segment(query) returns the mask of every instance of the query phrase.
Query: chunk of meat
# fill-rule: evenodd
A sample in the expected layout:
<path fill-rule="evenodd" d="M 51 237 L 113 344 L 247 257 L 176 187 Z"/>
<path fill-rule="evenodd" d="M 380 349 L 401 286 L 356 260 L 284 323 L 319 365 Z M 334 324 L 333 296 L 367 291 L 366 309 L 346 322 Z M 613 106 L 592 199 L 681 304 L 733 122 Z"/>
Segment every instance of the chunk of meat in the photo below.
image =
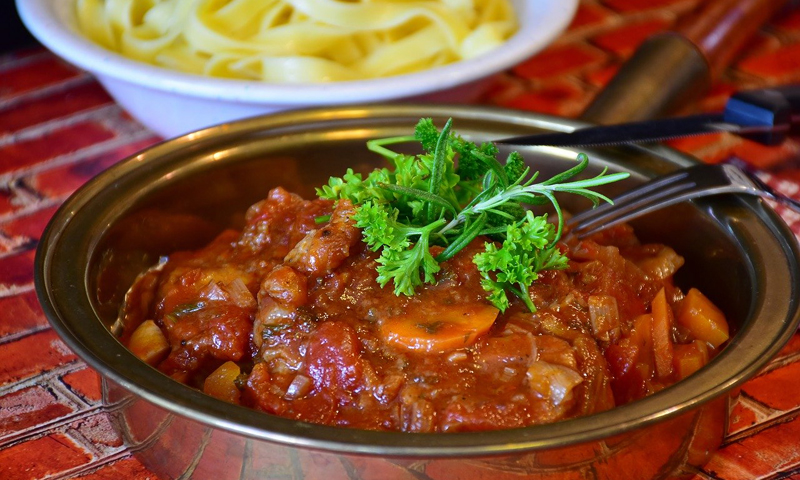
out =
<path fill-rule="evenodd" d="M 328 321 L 321 324 L 311 335 L 308 341 L 306 352 L 306 373 L 314 382 L 315 389 L 320 392 L 325 392 L 341 402 L 347 402 L 365 387 L 364 363 L 360 351 L 361 346 L 358 337 L 352 327 L 347 323 L 339 321 Z"/>
<path fill-rule="evenodd" d="M 308 299 L 308 285 L 307 277 L 288 266 L 284 265 L 279 265 L 274 268 L 266 277 L 262 283 L 259 292 L 259 300 L 261 301 L 267 296 L 284 305 L 291 307 L 298 307 L 307 303 Z"/>
<path fill-rule="evenodd" d="M 570 265 L 570 269 L 577 272 L 578 276 L 577 280 L 590 294 L 599 295 L 609 295 L 615 297 L 618 303 L 620 314 L 628 319 L 646 312 L 647 305 L 661 286 L 661 281 L 654 281 L 632 261 L 623 256 L 620 249 L 615 246 L 606 246 L 600 245 L 591 240 L 583 240 L 572 251 L 572 259 L 578 261 Z M 626 255 L 631 254 L 631 251 L 626 251 Z"/>
<path fill-rule="evenodd" d="M 535 337 L 536 356 L 535 360 L 543 361 L 551 364 L 564 366 L 574 370 L 578 369 L 574 348 L 566 341 L 552 335 L 542 334 Z"/>
<path fill-rule="evenodd" d="M 636 263 L 644 272 L 654 278 L 661 280 L 667 279 L 675 274 L 680 267 L 684 265 L 684 258 L 676 253 L 672 248 L 662 245 L 650 245 L 649 250 L 655 250 L 655 255 L 646 257 Z"/>
<path fill-rule="evenodd" d="M 274 388 L 268 366 L 264 363 L 257 363 L 253 368 L 248 378 L 242 393 L 242 401 L 245 405 L 249 405 L 260 410 L 277 415 L 281 415 L 285 414 L 288 408 L 288 402 L 283 399 L 280 390 Z"/>
<path fill-rule="evenodd" d="M 523 371 L 536 357 L 536 348 L 533 335 L 518 331 L 504 332 L 500 335 L 488 337 L 484 342 L 480 342 L 476 347 L 474 355 L 474 364 L 481 372 L 490 375 L 501 375 L 508 372 L 507 369 Z"/>
<path fill-rule="evenodd" d="M 420 386 L 411 384 L 402 389 L 399 395 L 400 407 L 400 422 L 404 431 L 421 433 L 434 431 L 436 424 L 436 409 L 432 402 L 425 398 L 425 390 Z"/>
<path fill-rule="evenodd" d="M 584 380 L 577 388 L 581 397 L 579 403 L 581 415 L 585 415 L 610 409 L 614 406 L 614 398 L 610 383 L 611 378 L 607 362 L 596 341 L 587 335 L 582 335 L 573 342 L 578 368 L 582 375 Z"/>
<path fill-rule="evenodd" d="M 317 277 L 330 272 L 339 266 L 350 254 L 350 250 L 361 240 L 361 231 L 355 226 L 355 222 L 352 218 L 356 208 L 347 200 L 340 200 L 332 215 L 328 224 L 315 230 L 310 231 L 287 255 L 285 259 L 286 264 L 312 277 Z"/>
<path fill-rule="evenodd" d="M 299 316 L 298 307 L 306 304 L 308 300 L 307 278 L 290 267 L 283 265 L 278 265 L 265 278 L 261 285 L 258 295 L 258 308 L 253 327 L 253 341 L 256 347 L 261 348 L 265 338 L 296 324 Z"/>
<path fill-rule="evenodd" d="M 220 244 L 219 248 L 210 246 L 194 253 L 194 257 L 183 262 L 180 255 L 173 259 L 163 271 L 156 295 L 160 300 L 157 305 L 155 318 L 160 318 L 173 313 L 176 309 L 183 310 L 188 305 L 194 305 L 200 302 L 216 301 L 232 299 L 241 295 L 232 295 L 242 284 L 247 289 L 255 289 L 256 284 L 253 275 L 244 270 L 241 266 L 231 263 L 221 249 L 230 247 L 230 235 L 222 234 L 214 241 Z M 214 265 L 209 265 L 209 258 L 215 259 Z"/>
<path fill-rule="evenodd" d="M 238 361 L 249 357 L 252 320 L 251 311 L 233 305 L 221 304 L 213 304 L 188 314 L 175 321 L 168 333 L 168 338 L 173 348 L 168 357 L 159 365 L 159 369 L 170 375 L 179 371 L 194 372 L 208 365 L 210 361 Z"/>
<path fill-rule="evenodd" d="M 306 201 L 299 196 L 289 192 L 280 186 L 270 191 L 266 199 L 251 206 L 246 215 L 246 224 L 238 243 L 241 246 L 265 256 L 270 259 L 281 259 L 310 231 L 316 228 L 315 218 L 330 214 L 333 202 L 326 200 Z"/>

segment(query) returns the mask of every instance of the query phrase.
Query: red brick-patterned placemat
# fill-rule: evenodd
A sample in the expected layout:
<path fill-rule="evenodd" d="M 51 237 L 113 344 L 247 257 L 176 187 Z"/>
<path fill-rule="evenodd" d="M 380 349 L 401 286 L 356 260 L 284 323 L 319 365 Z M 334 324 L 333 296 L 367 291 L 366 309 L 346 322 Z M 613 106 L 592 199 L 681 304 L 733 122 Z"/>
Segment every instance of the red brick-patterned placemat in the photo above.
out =
<path fill-rule="evenodd" d="M 100 403 L 99 380 L 60 340 L 50 328 L 35 297 L 32 278 L 34 251 L 41 232 L 58 205 L 84 181 L 117 161 L 159 140 L 123 112 L 91 77 L 63 63 L 43 50 L 30 50 L 0 57 L 0 480 L 81 478 L 88 479 L 155 478 L 120 444 Z M 577 116 L 644 37 L 672 26 L 678 17 L 698 5 L 698 0 L 584 0 L 572 25 L 553 46 L 501 76 L 483 100 L 487 103 L 565 116 Z M 757 479 L 800 478 L 800 333 L 761 374 L 747 383 L 731 405 L 731 419 L 724 445 L 697 475 L 696 479 Z M 706 97 L 687 108 L 687 112 L 720 109 L 733 89 L 800 82 L 800 11 L 790 11 L 762 30 Z M 793 139 L 778 147 L 765 147 L 725 134 L 672 141 L 672 146 L 710 162 L 744 161 L 774 187 L 793 198 L 800 198 L 800 144 Z M 779 212 L 795 232 L 800 235 L 800 214 L 778 207 Z M 433 472 L 415 473 L 415 478 L 441 478 Z"/>

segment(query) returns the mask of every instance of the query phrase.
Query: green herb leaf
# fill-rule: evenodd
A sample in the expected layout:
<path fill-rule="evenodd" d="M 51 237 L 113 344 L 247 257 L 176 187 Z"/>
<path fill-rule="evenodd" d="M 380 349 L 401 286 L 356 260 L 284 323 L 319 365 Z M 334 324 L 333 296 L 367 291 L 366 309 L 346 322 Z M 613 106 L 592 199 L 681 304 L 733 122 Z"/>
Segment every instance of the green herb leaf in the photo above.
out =
<path fill-rule="evenodd" d="M 457 205 L 455 206 L 444 198 L 438 195 L 410 187 L 406 187 L 399 185 L 385 184 L 381 184 L 381 187 L 398 195 L 407 196 L 438 207 L 442 209 L 447 210 L 454 214 L 457 213 Z"/>
<path fill-rule="evenodd" d="M 414 131 L 414 138 L 421 144 L 423 149 L 428 152 L 434 152 L 440 136 L 438 129 L 435 126 L 431 118 L 422 118 L 416 125 Z"/>
<path fill-rule="evenodd" d="M 388 202 L 392 201 L 392 197 L 387 197 L 378 184 L 390 182 L 392 175 L 388 169 L 377 169 L 370 173 L 366 179 L 362 179 L 362 175 L 348 168 L 344 176 L 340 178 L 336 177 L 331 177 L 328 184 L 316 189 L 317 196 L 322 199 L 337 200 L 344 198 L 349 200 L 357 205 L 366 201 L 377 199 Z"/>
<path fill-rule="evenodd" d="M 399 295 L 409 296 L 413 295 L 416 288 L 424 283 L 435 283 L 435 275 L 440 269 L 439 263 L 434 259 L 429 250 L 429 239 L 430 231 L 443 223 L 442 219 L 421 231 L 415 244 L 410 248 L 403 248 L 402 244 L 395 247 L 386 246 L 377 261 L 380 265 L 377 269 L 378 276 L 377 281 L 382 287 L 391 281 L 394 285 L 394 294 Z"/>
<path fill-rule="evenodd" d="M 554 243 L 556 233 L 554 225 L 547 222 L 546 216 L 534 216 L 529 210 L 523 222 L 508 225 L 505 238 L 500 249 L 493 243 L 486 242 L 484 252 L 475 255 L 474 261 L 483 278 L 482 284 L 490 294 L 489 300 L 502 312 L 510 305 L 504 291 L 509 290 L 515 292 L 532 311 L 536 311 L 527 293 L 530 286 L 538 277 L 538 273 L 545 269 L 559 269 L 567 267 L 567 259 L 558 249 Z"/>
<path fill-rule="evenodd" d="M 452 123 L 452 119 L 449 119 L 442 130 L 435 146 L 434 157 L 428 191 L 431 195 L 437 195 L 440 191 L 448 157 L 448 136 Z M 438 215 L 435 203 L 428 203 L 427 220 L 430 222 Z M 452 163 L 452 152 L 449 157 Z"/>
<path fill-rule="evenodd" d="M 206 306 L 205 302 L 201 302 L 189 303 L 181 304 L 176 306 L 168 315 L 176 318 L 177 319 L 183 316 L 202 310 Z"/>
<path fill-rule="evenodd" d="M 504 170 L 511 183 L 521 182 L 524 178 L 525 175 L 529 170 L 521 154 L 515 151 L 510 154 L 507 159 L 504 168 Z"/>
<path fill-rule="evenodd" d="M 487 215 L 483 214 L 476 219 L 440 254 L 436 258 L 437 262 L 442 262 L 451 258 L 459 251 L 465 247 L 480 234 L 487 220 Z"/>
<path fill-rule="evenodd" d="M 407 248 L 409 243 L 406 237 L 405 227 L 397 222 L 398 210 L 386 204 L 375 203 L 368 201 L 359 207 L 353 217 L 357 227 L 361 228 L 364 241 L 371 250 L 376 251 L 385 246 L 399 250 Z"/>

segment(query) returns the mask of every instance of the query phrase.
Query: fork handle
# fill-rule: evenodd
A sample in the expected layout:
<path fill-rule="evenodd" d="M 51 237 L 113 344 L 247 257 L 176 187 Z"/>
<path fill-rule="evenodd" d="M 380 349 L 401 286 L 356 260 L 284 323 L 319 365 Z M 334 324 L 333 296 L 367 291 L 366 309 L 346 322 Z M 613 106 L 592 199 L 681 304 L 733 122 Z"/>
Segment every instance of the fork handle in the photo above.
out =
<path fill-rule="evenodd" d="M 743 134 L 744 137 L 766 145 L 775 145 L 781 143 L 789 132 L 800 124 L 800 85 L 790 85 L 778 87 L 743 91 L 735 93 L 726 104 L 724 114 L 724 121 L 745 126 L 770 126 L 775 127 L 773 131 L 748 134 Z"/>

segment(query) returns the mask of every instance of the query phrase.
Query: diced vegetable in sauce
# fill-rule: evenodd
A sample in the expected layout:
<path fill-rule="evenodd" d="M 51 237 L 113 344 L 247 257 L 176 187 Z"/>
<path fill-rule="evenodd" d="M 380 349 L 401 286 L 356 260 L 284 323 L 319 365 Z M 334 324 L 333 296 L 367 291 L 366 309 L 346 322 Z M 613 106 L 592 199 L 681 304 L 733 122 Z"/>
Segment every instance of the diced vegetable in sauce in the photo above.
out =
<path fill-rule="evenodd" d="M 203 391 L 209 395 L 228 402 L 238 404 L 240 399 L 241 393 L 239 389 L 236 385 L 236 381 L 241 373 L 240 367 L 234 362 L 229 361 L 222 364 L 210 374 L 206 378 L 203 385 Z"/>
<path fill-rule="evenodd" d="M 146 320 L 137 327 L 130 338 L 127 345 L 131 352 L 144 362 L 152 365 L 156 365 L 166 356 L 170 349 L 169 343 L 162 331 L 152 320 Z"/>
<path fill-rule="evenodd" d="M 707 298 L 698 289 L 692 288 L 687 294 L 682 304 L 678 317 L 678 322 L 690 330 L 695 337 L 708 343 L 716 348 L 729 339 L 728 325 L 722 312 Z"/>

